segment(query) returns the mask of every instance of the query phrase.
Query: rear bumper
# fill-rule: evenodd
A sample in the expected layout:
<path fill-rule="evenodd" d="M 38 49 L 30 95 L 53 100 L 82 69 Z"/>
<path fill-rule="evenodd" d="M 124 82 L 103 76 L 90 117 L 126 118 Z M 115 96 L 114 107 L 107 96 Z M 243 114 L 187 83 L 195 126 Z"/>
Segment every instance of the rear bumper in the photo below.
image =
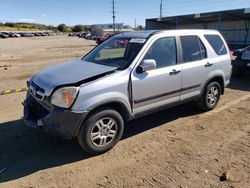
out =
<path fill-rule="evenodd" d="M 78 113 L 70 110 L 53 107 L 51 109 L 47 108 L 28 93 L 25 101 L 24 102 L 24 121 L 27 126 L 35 128 L 39 128 L 49 133 L 59 136 L 63 138 L 69 139 L 74 137 L 77 136 L 78 131 L 88 113 L 87 111 Z"/>

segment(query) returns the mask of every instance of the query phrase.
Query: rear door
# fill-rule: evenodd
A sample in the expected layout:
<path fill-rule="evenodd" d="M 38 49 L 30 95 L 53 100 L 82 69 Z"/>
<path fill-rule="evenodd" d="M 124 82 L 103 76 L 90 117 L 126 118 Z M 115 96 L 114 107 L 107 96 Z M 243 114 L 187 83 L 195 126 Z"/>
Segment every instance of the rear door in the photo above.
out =
<path fill-rule="evenodd" d="M 213 68 L 218 72 L 220 72 L 224 74 L 224 82 L 225 86 L 229 84 L 231 75 L 232 68 L 231 63 L 231 57 L 229 53 L 230 53 L 225 41 L 219 34 L 205 34 L 204 36 L 205 38 L 208 42 L 214 52 L 214 63 Z"/>
<path fill-rule="evenodd" d="M 180 100 L 182 101 L 200 95 L 201 92 L 204 84 L 206 81 L 210 72 L 212 72 L 213 68 L 213 60 L 212 58 L 208 58 L 207 54 L 207 50 L 200 37 L 194 35 L 192 36 L 180 36 L 180 43 L 182 47 L 182 54 L 183 58 L 182 69 L 183 73 L 182 76 L 182 84 Z"/>
<path fill-rule="evenodd" d="M 181 82 L 181 65 L 177 63 L 177 49 L 175 37 L 165 37 L 156 40 L 148 49 L 143 58 L 144 59 L 154 59 L 156 62 L 156 69 L 141 73 L 137 72 L 136 69 L 132 72 L 131 78 L 132 82 L 133 106 L 134 113 L 137 114 L 157 108 L 157 109 L 168 104 L 168 105 L 176 103 L 179 103 L 180 96 Z"/>

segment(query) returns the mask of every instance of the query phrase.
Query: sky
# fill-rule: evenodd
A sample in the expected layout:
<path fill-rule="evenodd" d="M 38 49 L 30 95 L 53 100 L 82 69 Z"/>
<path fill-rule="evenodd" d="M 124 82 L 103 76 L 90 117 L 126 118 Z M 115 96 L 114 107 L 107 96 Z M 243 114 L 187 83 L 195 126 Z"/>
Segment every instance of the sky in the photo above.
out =
<path fill-rule="evenodd" d="M 95 24 L 112 23 L 112 0 L 38 0 L 2 0 L 0 4 L 0 22 L 27 22 L 57 25 L 61 23 L 68 25 L 84 24 L 87 25 Z M 205 12 L 243 8 L 250 8 L 250 0 L 163 0 L 163 16 L 170 16 Z M 133 26 L 135 25 L 135 18 L 137 25 L 145 25 L 145 18 L 155 18 L 160 16 L 160 0 L 115 0 L 116 22 L 118 23 L 122 23 Z"/>

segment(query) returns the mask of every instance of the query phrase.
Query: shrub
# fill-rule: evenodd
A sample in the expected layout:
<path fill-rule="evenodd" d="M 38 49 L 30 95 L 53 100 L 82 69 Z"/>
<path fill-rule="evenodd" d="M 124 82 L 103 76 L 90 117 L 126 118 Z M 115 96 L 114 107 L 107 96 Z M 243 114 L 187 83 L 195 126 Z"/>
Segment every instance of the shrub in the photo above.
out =
<path fill-rule="evenodd" d="M 75 25 L 72 30 L 74 32 L 81 32 L 85 30 L 84 26 L 82 25 Z"/>
<path fill-rule="evenodd" d="M 59 24 L 57 28 L 59 31 L 64 32 L 67 30 L 67 26 L 64 24 Z"/>

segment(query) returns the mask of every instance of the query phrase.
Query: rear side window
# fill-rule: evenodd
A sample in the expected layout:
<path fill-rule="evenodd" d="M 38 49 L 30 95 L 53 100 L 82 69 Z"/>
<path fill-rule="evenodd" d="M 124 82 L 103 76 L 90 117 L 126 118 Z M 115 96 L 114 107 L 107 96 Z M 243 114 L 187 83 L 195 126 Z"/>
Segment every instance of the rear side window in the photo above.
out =
<path fill-rule="evenodd" d="M 199 60 L 204 59 L 208 56 L 207 55 L 205 47 L 201 41 L 197 36 L 181 36 L 181 41 L 183 52 L 183 58 L 184 62 L 198 61 Z"/>
<path fill-rule="evenodd" d="M 227 50 L 225 45 L 220 36 L 216 35 L 204 35 L 207 40 L 210 44 L 218 56 L 219 55 L 223 55 L 227 54 Z"/>

